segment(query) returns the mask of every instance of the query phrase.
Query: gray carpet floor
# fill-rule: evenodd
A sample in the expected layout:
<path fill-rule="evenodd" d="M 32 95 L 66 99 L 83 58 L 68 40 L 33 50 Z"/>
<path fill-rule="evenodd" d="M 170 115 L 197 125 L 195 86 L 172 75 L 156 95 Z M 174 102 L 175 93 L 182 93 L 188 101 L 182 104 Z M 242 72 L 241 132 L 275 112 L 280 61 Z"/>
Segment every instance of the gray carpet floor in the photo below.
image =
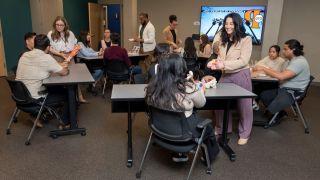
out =
<path fill-rule="evenodd" d="M 91 104 L 81 105 L 78 112 L 79 127 L 87 127 L 87 136 L 74 135 L 53 139 L 49 138 L 47 133 L 57 127 L 57 122 L 52 121 L 43 128 L 36 130 L 30 146 L 25 146 L 24 142 L 32 124 L 27 115 L 22 113 L 18 118 L 18 122 L 12 126 L 12 135 L 6 135 L 5 130 L 11 114 L 15 106 L 10 96 L 9 88 L 5 80 L 0 79 L 0 179 L 28 179 L 32 180 L 59 179 L 75 179 L 79 180 L 98 179 L 134 179 L 146 144 L 149 132 L 145 113 L 139 113 L 135 114 L 133 129 L 134 164 L 132 168 L 126 168 L 127 123 L 126 114 L 122 113 L 111 113 L 111 107 L 110 100 L 106 100 L 100 96 L 85 95 Z M 230 162 L 225 153 L 221 151 L 213 165 L 213 175 L 206 175 L 205 168 L 198 160 L 191 178 L 196 179 L 238 179 L 242 180 L 255 179 L 295 179 L 299 180 L 304 179 L 320 179 L 320 124 L 319 117 L 320 87 L 312 87 L 303 104 L 302 109 L 311 127 L 311 134 L 305 134 L 301 121 L 295 121 L 291 116 L 287 118 L 278 126 L 267 129 L 260 127 L 253 127 L 252 135 L 248 144 L 244 146 L 237 146 L 237 134 L 230 135 L 230 145 L 237 154 L 236 162 Z M 147 157 L 141 179 L 185 179 L 191 163 L 181 164 L 172 163 L 170 152 L 153 145 Z M 211 111 L 201 111 L 200 116 L 213 119 Z M 106 96 L 110 97 L 110 88 Z M 255 120 L 262 117 L 255 116 Z"/>

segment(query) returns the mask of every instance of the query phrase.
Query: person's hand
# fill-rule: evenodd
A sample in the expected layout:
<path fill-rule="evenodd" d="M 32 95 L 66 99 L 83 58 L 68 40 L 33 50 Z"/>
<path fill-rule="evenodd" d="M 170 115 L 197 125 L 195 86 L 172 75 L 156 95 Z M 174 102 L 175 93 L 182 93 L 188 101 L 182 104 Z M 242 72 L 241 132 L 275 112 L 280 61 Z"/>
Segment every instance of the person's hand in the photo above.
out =
<path fill-rule="evenodd" d="M 98 53 L 98 56 L 102 56 L 104 52 L 104 51 L 101 47 Z"/>
<path fill-rule="evenodd" d="M 59 54 L 62 58 L 64 58 L 65 61 L 68 57 L 68 54 L 66 54 L 62 52 Z"/>
<path fill-rule="evenodd" d="M 69 64 L 67 61 L 64 61 L 60 63 L 59 63 L 61 67 L 62 65 L 62 67 L 67 69 Z"/>
<path fill-rule="evenodd" d="M 173 43 L 170 45 L 174 48 L 172 49 L 177 49 L 179 47 L 174 43 Z"/>
<path fill-rule="evenodd" d="M 253 69 L 253 71 L 264 71 L 264 67 L 262 66 L 257 65 L 257 67 L 256 65 Z"/>
<path fill-rule="evenodd" d="M 134 40 L 134 42 L 143 42 L 143 39 L 137 38 L 133 38 Z"/>
<path fill-rule="evenodd" d="M 181 42 L 180 38 L 177 42 L 177 44 L 182 44 L 182 40 Z"/>
<path fill-rule="evenodd" d="M 206 83 L 211 81 L 212 80 L 216 78 L 210 75 L 207 75 L 203 77 L 202 80 L 203 81 L 207 82 Z"/>

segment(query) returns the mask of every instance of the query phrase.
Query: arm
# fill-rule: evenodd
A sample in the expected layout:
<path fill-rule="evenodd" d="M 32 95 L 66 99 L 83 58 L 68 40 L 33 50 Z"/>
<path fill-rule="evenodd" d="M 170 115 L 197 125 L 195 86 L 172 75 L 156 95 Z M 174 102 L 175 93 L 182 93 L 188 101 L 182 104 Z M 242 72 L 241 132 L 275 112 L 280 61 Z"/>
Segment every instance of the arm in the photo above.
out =
<path fill-rule="evenodd" d="M 124 60 L 128 67 L 132 66 L 131 65 L 131 61 L 128 56 L 127 50 L 125 48 L 124 50 L 123 53 L 124 51 L 123 56 Z"/>
<path fill-rule="evenodd" d="M 143 39 L 143 43 L 150 44 L 152 44 L 154 42 L 155 36 L 155 28 L 152 26 L 150 26 L 147 30 L 148 38 L 147 39 Z"/>
<path fill-rule="evenodd" d="M 203 89 L 202 88 L 198 90 L 199 91 L 194 92 L 192 100 L 193 100 L 194 105 L 196 108 L 200 108 L 204 106 L 206 104 L 206 100 Z"/>
<path fill-rule="evenodd" d="M 70 52 L 75 48 L 73 47 L 77 44 L 77 40 L 75 36 L 72 31 L 69 31 L 68 44 L 67 42 L 66 52 Z"/>
<path fill-rule="evenodd" d="M 171 32 L 167 30 L 169 29 L 167 28 L 166 27 L 163 31 L 163 34 L 165 42 L 174 47 L 175 48 L 177 48 L 177 45 L 171 40 L 170 35 Z"/>
<path fill-rule="evenodd" d="M 295 75 L 296 77 L 296 73 L 288 69 L 285 70 L 281 72 L 278 72 L 269 68 L 267 68 L 262 66 L 258 66 L 254 69 L 257 71 L 264 71 L 265 73 L 266 74 L 272 77 L 279 79 L 281 81 L 282 81 L 293 78 Z"/>
<path fill-rule="evenodd" d="M 85 47 L 83 43 L 81 42 L 77 43 L 80 45 L 81 49 L 80 48 L 80 53 L 84 55 L 86 57 L 95 57 L 99 55 L 99 52 L 94 51 L 93 49 L 89 47 Z"/>
<path fill-rule="evenodd" d="M 207 44 L 204 49 L 203 57 L 209 58 L 211 55 L 211 46 L 208 44 Z"/>
<path fill-rule="evenodd" d="M 234 70 L 242 68 L 248 65 L 248 63 L 249 63 L 252 51 L 252 40 L 250 36 L 246 36 L 248 37 L 242 39 L 241 41 L 243 41 L 240 50 L 240 57 L 237 59 L 235 59 L 224 61 L 224 69 L 227 70 Z"/>

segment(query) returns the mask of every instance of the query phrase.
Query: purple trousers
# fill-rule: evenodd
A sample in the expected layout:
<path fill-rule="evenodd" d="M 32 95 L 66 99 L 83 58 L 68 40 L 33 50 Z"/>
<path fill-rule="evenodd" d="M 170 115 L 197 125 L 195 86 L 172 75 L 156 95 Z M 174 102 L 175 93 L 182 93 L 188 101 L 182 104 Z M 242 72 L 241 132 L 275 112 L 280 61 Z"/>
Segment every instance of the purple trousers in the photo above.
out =
<path fill-rule="evenodd" d="M 251 132 L 253 120 L 253 118 L 252 99 L 248 98 L 244 99 L 239 99 L 237 102 L 237 110 L 240 116 L 239 124 L 238 129 L 240 138 L 249 138 Z M 223 74 L 219 82 L 229 83 L 233 83 L 251 92 L 252 92 L 252 87 L 250 71 L 249 69 L 245 69 L 238 72 L 234 73 Z M 217 110 L 215 111 L 216 119 L 216 131 L 218 134 L 222 134 L 223 117 L 224 111 L 222 110 Z M 228 115 L 228 133 L 232 132 L 232 117 L 231 110 Z"/>

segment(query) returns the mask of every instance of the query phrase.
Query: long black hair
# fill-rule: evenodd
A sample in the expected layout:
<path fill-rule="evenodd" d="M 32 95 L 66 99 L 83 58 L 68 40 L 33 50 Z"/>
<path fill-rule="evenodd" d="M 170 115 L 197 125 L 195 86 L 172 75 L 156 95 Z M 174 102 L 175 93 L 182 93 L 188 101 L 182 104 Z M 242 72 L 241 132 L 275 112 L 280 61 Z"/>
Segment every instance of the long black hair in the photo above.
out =
<path fill-rule="evenodd" d="M 78 41 L 83 43 L 85 47 L 90 47 L 91 45 L 90 46 L 90 41 L 87 40 L 87 37 L 89 33 L 87 30 L 83 30 L 81 31 L 80 32 L 79 39 L 80 40 Z"/>
<path fill-rule="evenodd" d="M 303 57 L 304 53 L 303 51 L 304 47 L 305 46 L 301 45 L 301 44 L 298 40 L 294 39 L 291 39 L 285 42 L 285 44 L 289 46 L 288 47 L 292 50 L 293 50 L 293 54 L 296 56 L 300 56 L 302 55 Z"/>
<path fill-rule="evenodd" d="M 185 40 L 184 47 L 184 55 L 182 56 L 187 57 L 195 57 L 197 56 L 196 51 L 195 45 L 193 39 L 191 37 L 187 37 Z"/>
<path fill-rule="evenodd" d="M 238 13 L 231 13 L 227 15 L 226 15 L 223 21 L 223 25 L 220 31 L 221 31 L 221 37 L 222 45 L 225 46 L 229 41 L 230 43 L 230 38 L 226 31 L 225 27 L 227 18 L 231 18 L 233 22 L 234 26 L 234 31 L 232 35 L 232 43 L 237 44 L 243 38 L 247 36 L 245 27 L 243 21 L 241 17 Z"/>
<path fill-rule="evenodd" d="M 156 75 L 149 83 L 146 89 L 146 103 L 149 105 L 154 106 L 161 109 L 170 110 L 181 111 L 181 112 L 185 110 L 178 101 L 184 100 L 186 92 L 186 84 L 187 86 L 186 74 L 187 70 L 185 61 L 177 54 L 170 54 L 166 55 L 162 55 L 159 60 L 158 71 Z M 180 95 L 181 99 L 177 100 Z"/>
<path fill-rule="evenodd" d="M 199 46 L 199 50 L 202 52 L 204 52 L 204 49 L 207 44 L 209 44 L 209 39 L 207 35 L 206 34 L 202 34 L 200 37 L 200 38 L 202 42 Z"/>

